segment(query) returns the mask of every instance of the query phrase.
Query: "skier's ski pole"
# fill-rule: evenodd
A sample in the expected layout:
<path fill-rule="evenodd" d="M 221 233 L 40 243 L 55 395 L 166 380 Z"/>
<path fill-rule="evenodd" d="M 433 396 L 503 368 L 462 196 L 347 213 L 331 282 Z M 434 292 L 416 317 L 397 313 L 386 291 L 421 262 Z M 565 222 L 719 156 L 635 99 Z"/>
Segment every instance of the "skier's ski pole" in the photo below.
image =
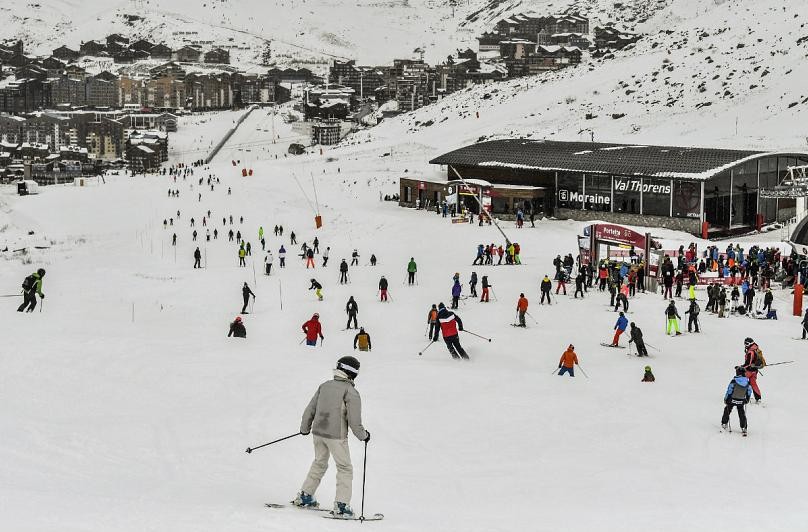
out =
<path fill-rule="evenodd" d="M 550 375 L 555 374 L 561 369 L 559 368 L 555 368 L 551 373 L 552 374 Z"/>
<path fill-rule="evenodd" d="M 23 295 L 24 294 L 12 294 L 8 295 L 0 295 L 0 297 L 6 298 L 7 297 L 19 297 Z"/>
<path fill-rule="evenodd" d="M 488 341 L 489 342 L 493 341 L 492 340 L 492 339 L 464 329 L 461 331 L 472 335 Z"/>
<path fill-rule="evenodd" d="M 431 345 L 435 343 L 435 340 L 430 340 L 429 344 L 422 349 L 418 354 L 420 357 L 426 349 L 428 349 Z"/>
<path fill-rule="evenodd" d="M 364 447 L 363 473 L 362 486 L 362 494 L 360 516 L 360 522 L 363 522 L 365 520 L 364 513 L 365 488 L 366 480 L 367 454 L 367 448 L 368 442 L 366 439 Z"/>
<path fill-rule="evenodd" d="M 299 344 L 300 345 L 301 345 L 306 341 L 306 337 L 304 335 L 304 337 Z"/>
<path fill-rule="evenodd" d="M 528 312 L 526 310 L 526 314 L 531 317 L 531 318 L 537 325 L 539 324 L 537 320 Z"/>
<path fill-rule="evenodd" d="M 246 453 L 250 453 L 255 450 L 289 439 L 297 436 L 303 434 L 300 432 L 281 438 L 252 448 L 248 447 L 246 450 Z"/>
<path fill-rule="evenodd" d="M 581 371 L 584 376 L 588 379 L 588 376 L 580 365 L 576 364 L 576 365 Z"/>
<path fill-rule="evenodd" d="M 660 351 L 661 351 L 660 349 L 654 346 L 653 345 L 646 342 L 645 341 L 645 345 L 652 348 L 653 349 L 659 352 Z"/>
<path fill-rule="evenodd" d="M 785 361 L 783 362 L 774 363 L 770 364 L 766 364 L 765 368 L 766 367 L 772 366 L 786 364 L 793 363 L 796 361 Z"/>

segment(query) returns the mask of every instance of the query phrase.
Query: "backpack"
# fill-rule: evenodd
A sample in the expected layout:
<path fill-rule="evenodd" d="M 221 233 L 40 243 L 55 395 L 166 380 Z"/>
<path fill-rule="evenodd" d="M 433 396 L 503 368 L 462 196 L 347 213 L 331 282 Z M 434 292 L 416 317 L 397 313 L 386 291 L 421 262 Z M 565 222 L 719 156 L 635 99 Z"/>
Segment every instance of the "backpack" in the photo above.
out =
<path fill-rule="evenodd" d="M 737 381 L 734 381 L 734 386 L 730 398 L 733 404 L 742 404 L 746 402 L 748 397 L 748 385 L 744 386 L 740 385 Z"/>
<path fill-rule="evenodd" d="M 760 348 L 757 348 L 752 359 L 752 364 L 757 367 L 761 368 L 766 366 L 766 361 Z"/>
<path fill-rule="evenodd" d="M 33 274 L 31 274 L 25 278 L 22 284 L 22 288 L 26 291 L 28 291 L 34 288 L 36 281 L 36 279 Z"/>

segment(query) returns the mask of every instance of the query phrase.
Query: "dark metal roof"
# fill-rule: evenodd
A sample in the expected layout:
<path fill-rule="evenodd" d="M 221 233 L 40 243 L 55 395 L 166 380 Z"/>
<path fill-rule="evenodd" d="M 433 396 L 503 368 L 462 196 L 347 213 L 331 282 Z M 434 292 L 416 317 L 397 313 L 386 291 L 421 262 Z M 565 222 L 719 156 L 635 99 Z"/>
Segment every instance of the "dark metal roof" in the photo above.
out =
<path fill-rule="evenodd" d="M 707 179 L 731 167 L 770 154 L 760 151 L 665 146 L 634 145 L 605 143 L 551 141 L 522 139 L 503 139 L 483 142 L 458 149 L 431 159 L 430 164 L 436 164 L 529 170 L 566 171 L 621 175 L 632 175 L 665 178 Z"/>

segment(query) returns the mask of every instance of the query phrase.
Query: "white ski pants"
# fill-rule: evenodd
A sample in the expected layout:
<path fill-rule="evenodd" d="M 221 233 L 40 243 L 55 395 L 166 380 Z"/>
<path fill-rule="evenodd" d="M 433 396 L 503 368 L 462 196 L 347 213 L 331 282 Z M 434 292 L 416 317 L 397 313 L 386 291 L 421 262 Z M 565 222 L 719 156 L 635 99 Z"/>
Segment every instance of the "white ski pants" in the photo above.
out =
<path fill-rule="evenodd" d="M 337 468 L 336 479 L 336 490 L 335 501 L 350 504 L 352 493 L 353 470 L 351 462 L 348 442 L 347 438 L 342 440 L 325 438 L 313 435 L 313 440 L 315 456 L 307 477 L 302 486 L 302 491 L 312 495 L 315 493 L 328 467 L 329 456 L 333 456 Z"/>

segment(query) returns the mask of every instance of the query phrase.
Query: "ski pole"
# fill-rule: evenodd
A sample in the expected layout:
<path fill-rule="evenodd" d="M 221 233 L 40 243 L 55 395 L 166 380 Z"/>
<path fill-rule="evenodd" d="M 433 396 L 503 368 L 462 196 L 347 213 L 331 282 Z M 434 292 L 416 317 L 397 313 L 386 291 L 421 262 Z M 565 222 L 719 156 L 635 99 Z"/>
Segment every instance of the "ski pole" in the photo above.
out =
<path fill-rule="evenodd" d="M 369 441 L 365 440 L 364 451 L 363 469 L 362 490 L 362 494 L 360 516 L 360 522 L 363 522 L 365 520 L 364 513 L 365 489 L 366 479 L 367 451 L 367 447 Z"/>
<path fill-rule="evenodd" d="M 492 339 L 464 329 L 461 331 L 472 335 L 488 341 L 489 342 L 493 341 L 492 340 Z"/>
<path fill-rule="evenodd" d="M 250 454 L 252 451 L 286 440 L 297 436 L 303 434 L 300 432 L 287 436 L 252 448 L 248 447 L 246 450 L 246 453 Z"/>
<path fill-rule="evenodd" d="M 556 374 L 559 370 L 561 368 L 555 368 L 551 373 L 551 375 Z"/>
<path fill-rule="evenodd" d="M 299 345 L 301 345 L 306 341 L 306 337 L 304 335 L 304 338 L 300 341 Z"/>
<path fill-rule="evenodd" d="M 418 354 L 420 356 L 422 355 L 424 351 L 430 347 L 431 345 L 435 343 L 435 340 L 430 340 L 429 344 L 421 350 Z"/>
<path fill-rule="evenodd" d="M 655 351 L 660 351 L 660 349 L 654 346 L 653 345 L 646 342 L 645 341 L 645 345 L 652 348 L 653 349 L 657 350 Z"/>
<path fill-rule="evenodd" d="M 583 369 L 579 364 L 576 364 L 576 365 L 581 371 L 584 376 L 588 379 L 588 376 Z"/>
<path fill-rule="evenodd" d="M 531 318 L 537 325 L 539 324 L 537 320 L 528 312 L 526 310 L 526 314 L 531 317 Z"/>
<path fill-rule="evenodd" d="M 24 294 L 12 294 L 8 295 L 0 295 L 0 297 L 6 298 L 7 297 L 19 297 L 23 295 Z"/>
<path fill-rule="evenodd" d="M 785 364 L 793 363 L 796 361 L 785 361 L 783 362 L 774 363 L 770 364 L 766 364 L 765 368 L 766 367 L 778 365 Z"/>

